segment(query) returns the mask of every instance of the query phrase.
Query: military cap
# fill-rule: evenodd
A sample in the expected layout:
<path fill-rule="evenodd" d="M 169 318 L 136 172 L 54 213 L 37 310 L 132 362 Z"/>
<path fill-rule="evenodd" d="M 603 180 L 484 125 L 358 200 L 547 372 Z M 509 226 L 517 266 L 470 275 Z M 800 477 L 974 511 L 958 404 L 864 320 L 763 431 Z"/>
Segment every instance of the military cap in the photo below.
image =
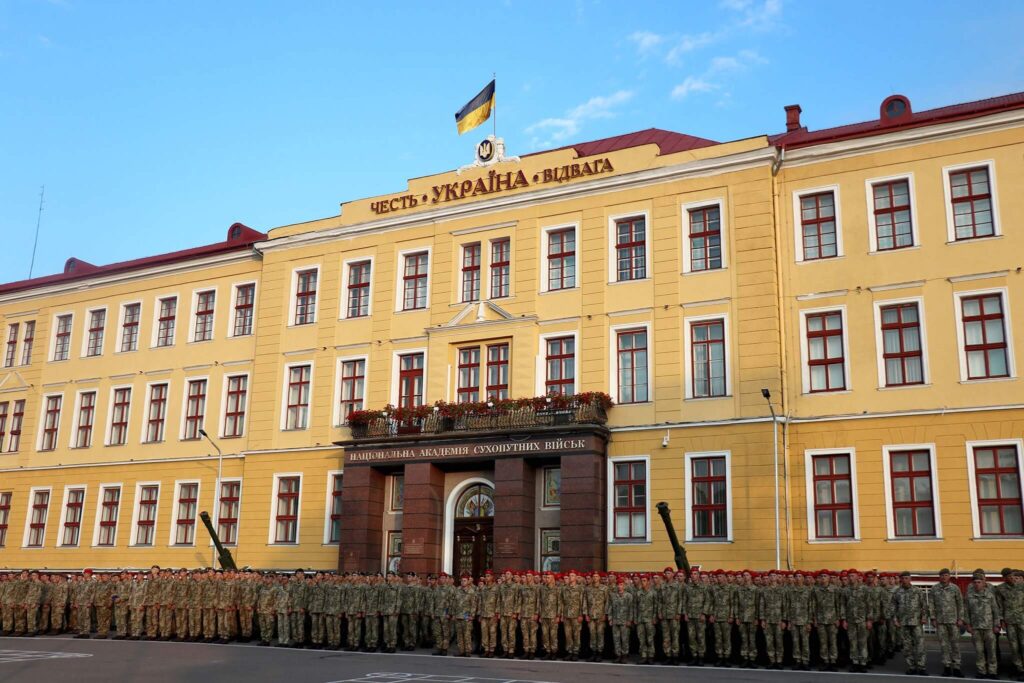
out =
<path fill-rule="evenodd" d="M 939 570 L 939 575 L 949 575 L 951 571 L 947 568 L 943 568 Z"/>
<path fill-rule="evenodd" d="M 974 571 L 972 575 L 973 579 L 978 580 L 983 580 L 986 578 L 986 574 L 984 570 L 979 568 Z"/>
<path fill-rule="evenodd" d="M 1001 570 L 1001 574 L 1004 578 L 1005 577 L 1011 574 L 1012 570 L 1013 569 L 1006 567 L 1008 568 L 1004 568 Z"/>
<path fill-rule="evenodd" d="M 910 577 L 911 575 L 912 574 L 908 571 L 904 570 L 898 575 L 901 577 Z"/>

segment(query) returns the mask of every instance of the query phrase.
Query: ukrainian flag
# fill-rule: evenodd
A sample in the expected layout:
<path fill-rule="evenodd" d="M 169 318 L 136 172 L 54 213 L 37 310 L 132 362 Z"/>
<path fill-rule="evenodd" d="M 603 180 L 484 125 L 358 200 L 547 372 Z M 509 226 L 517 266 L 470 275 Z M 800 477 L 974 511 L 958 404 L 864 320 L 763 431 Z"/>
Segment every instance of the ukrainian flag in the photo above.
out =
<path fill-rule="evenodd" d="M 493 79 L 486 87 L 454 115 L 459 135 L 475 128 L 485 122 L 491 115 L 495 94 L 495 82 Z"/>

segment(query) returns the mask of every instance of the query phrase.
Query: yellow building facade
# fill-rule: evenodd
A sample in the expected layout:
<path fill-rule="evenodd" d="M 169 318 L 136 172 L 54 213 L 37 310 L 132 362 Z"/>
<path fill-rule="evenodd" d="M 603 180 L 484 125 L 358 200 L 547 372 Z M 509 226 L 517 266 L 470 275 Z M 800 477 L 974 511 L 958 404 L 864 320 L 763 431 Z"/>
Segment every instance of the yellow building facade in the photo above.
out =
<path fill-rule="evenodd" d="M 937 569 L 941 566 L 1011 565 L 1022 557 L 1021 463 L 1024 408 L 1016 364 L 1020 357 L 1022 200 L 1012 189 L 1024 179 L 1024 96 L 1012 96 L 914 114 L 905 98 L 886 99 L 877 121 L 812 133 L 788 107 L 786 133 L 721 143 L 656 129 L 506 160 L 499 140 L 485 141 L 474 166 L 409 181 L 405 191 L 344 203 L 338 216 L 256 232 L 236 223 L 223 243 L 101 268 L 71 258 L 63 274 L 0 286 L 0 327 L 5 345 L 0 390 L 0 567 L 202 566 L 213 562 L 212 545 L 197 515 L 206 510 L 239 564 L 257 567 L 478 572 L 485 568 L 661 569 L 673 554 L 654 504 L 665 501 L 692 563 L 707 567 Z"/>

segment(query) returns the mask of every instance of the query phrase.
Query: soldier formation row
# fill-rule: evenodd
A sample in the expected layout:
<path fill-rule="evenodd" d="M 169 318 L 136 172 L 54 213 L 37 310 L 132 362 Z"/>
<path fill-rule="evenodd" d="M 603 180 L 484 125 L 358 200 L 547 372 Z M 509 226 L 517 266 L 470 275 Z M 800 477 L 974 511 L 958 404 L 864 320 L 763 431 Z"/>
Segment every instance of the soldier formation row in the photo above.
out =
<path fill-rule="evenodd" d="M 909 673 L 925 675 L 924 625 L 932 623 L 938 633 L 945 675 L 961 676 L 960 637 L 963 629 L 971 633 L 977 654 L 978 677 L 997 678 L 996 638 L 1005 630 L 1016 675 L 1024 681 L 1024 573 L 1004 569 L 1003 582 L 991 587 L 979 569 L 964 595 L 945 569 L 928 593 L 911 583 L 910 574 L 775 572 L 683 572 L 670 569 L 655 574 L 487 573 L 476 585 L 470 577 L 395 575 L 278 574 L 207 570 L 169 570 L 153 567 L 149 573 L 86 573 L 70 576 L 32 572 L 0 575 L 0 610 L 4 635 L 76 632 L 80 637 L 185 640 L 226 643 L 238 639 L 288 647 L 306 646 L 392 652 L 433 644 L 436 655 L 447 655 L 454 640 L 460 656 L 536 657 L 578 659 L 584 650 L 597 662 L 609 652 L 622 664 L 635 649 L 641 663 L 652 663 L 659 644 L 662 662 L 754 667 L 763 660 L 769 668 L 781 669 L 785 660 L 799 670 L 808 670 L 815 650 L 822 670 L 835 670 L 840 659 L 848 660 L 851 671 L 863 671 L 901 649 Z"/>

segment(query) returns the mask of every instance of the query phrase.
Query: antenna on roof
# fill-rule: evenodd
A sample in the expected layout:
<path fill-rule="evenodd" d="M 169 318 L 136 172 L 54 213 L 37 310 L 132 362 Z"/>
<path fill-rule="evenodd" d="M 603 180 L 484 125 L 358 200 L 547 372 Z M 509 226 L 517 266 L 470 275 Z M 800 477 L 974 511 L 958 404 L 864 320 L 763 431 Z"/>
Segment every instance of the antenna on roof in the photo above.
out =
<path fill-rule="evenodd" d="M 29 271 L 28 278 L 31 279 L 34 266 L 34 262 L 37 248 L 44 202 L 45 185 L 41 186 L 38 212 L 37 217 L 37 223 Z"/>

